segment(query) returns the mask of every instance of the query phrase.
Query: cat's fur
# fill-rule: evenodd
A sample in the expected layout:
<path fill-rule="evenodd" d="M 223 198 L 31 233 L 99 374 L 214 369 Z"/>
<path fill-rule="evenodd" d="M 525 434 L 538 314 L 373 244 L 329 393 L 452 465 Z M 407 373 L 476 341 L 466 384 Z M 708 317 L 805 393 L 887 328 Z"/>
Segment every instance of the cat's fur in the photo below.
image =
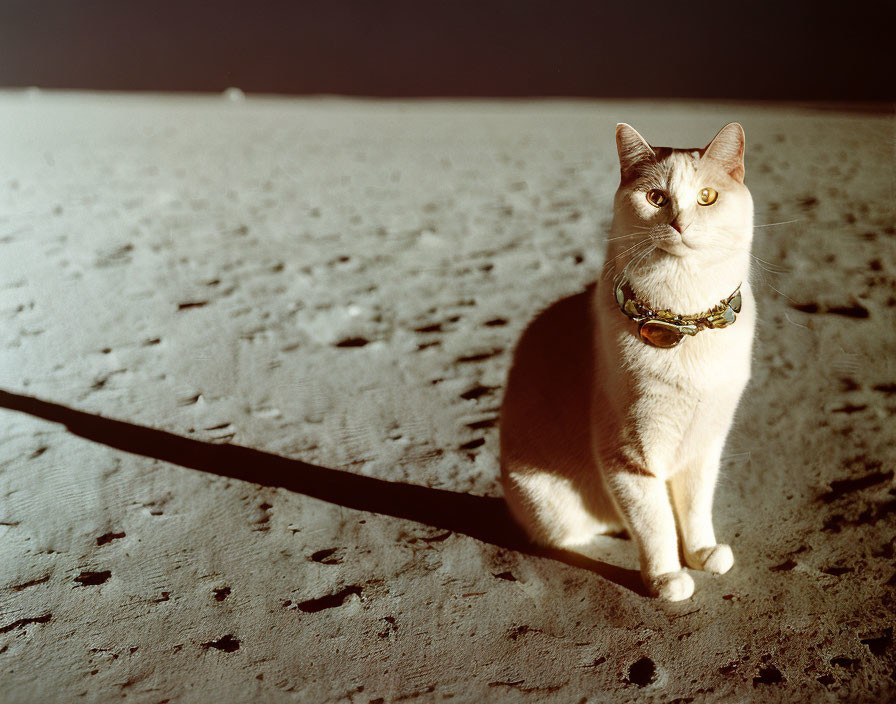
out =
<path fill-rule="evenodd" d="M 743 181 L 744 132 L 738 123 L 727 124 L 705 149 L 652 148 L 631 126 L 619 124 L 615 133 L 621 168 L 604 274 L 588 295 L 588 333 L 567 330 L 555 340 L 558 346 L 569 340 L 570 349 L 542 349 L 515 359 L 515 364 L 532 384 L 509 383 L 501 420 L 502 477 L 506 499 L 514 516 L 537 542 L 587 554 L 597 535 L 626 529 L 638 546 L 643 580 L 652 593 L 670 600 L 688 599 L 694 591 L 694 580 L 681 566 L 678 535 L 687 567 L 722 574 L 734 565 L 731 547 L 717 542 L 711 519 L 711 503 L 722 451 L 739 400 L 749 377 L 756 308 L 748 280 L 753 211 L 751 196 Z M 639 298 L 655 309 L 668 309 L 683 314 L 699 314 L 720 303 L 740 284 L 744 305 L 733 326 L 704 330 L 671 349 L 652 348 L 637 337 L 636 324 L 620 312 L 614 297 L 614 278 L 622 275 Z M 659 209 L 647 202 L 646 191 L 659 188 L 669 195 L 669 203 Z M 713 205 L 697 205 L 698 192 L 705 187 L 715 188 L 719 196 Z M 579 388 L 589 390 L 577 401 L 576 376 Z"/>

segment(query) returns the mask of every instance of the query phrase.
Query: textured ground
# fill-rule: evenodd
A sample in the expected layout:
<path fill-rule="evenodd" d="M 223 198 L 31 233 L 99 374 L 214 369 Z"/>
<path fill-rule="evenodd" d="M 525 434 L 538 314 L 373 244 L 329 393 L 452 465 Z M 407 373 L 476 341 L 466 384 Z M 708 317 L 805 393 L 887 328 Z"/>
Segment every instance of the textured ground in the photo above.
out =
<path fill-rule="evenodd" d="M 4 702 L 163 701 L 523 702 L 884 701 L 896 696 L 894 412 L 896 408 L 893 120 L 890 116 L 754 106 L 627 103 L 382 103 L 369 101 L 135 97 L 7 93 L 0 96 L 0 436 L 0 695 Z M 761 310 L 754 374 L 729 445 L 717 502 L 717 532 L 733 544 L 738 564 L 723 578 L 696 574 L 698 592 L 685 603 L 665 604 L 638 594 L 632 544 L 619 540 L 618 563 L 597 573 L 519 549 L 502 509 L 497 464 L 497 413 L 514 343 L 535 313 L 596 277 L 616 179 L 613 125 L 626 120 L 661 145 L 703 145 L 732 118 L 743 122 L 748 138 L 747 176 L 758 212 L 756 237 L 756 289 Z"/>

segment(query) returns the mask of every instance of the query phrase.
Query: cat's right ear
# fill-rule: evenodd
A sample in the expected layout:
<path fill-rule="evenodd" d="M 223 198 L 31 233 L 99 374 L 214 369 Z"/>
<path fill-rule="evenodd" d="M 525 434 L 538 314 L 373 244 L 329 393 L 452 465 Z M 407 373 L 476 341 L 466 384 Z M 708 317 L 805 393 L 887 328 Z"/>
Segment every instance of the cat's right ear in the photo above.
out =
<path fill-rule="evenodd" d="M 655 160 L 656 156 L 654 151 L 642 136 L 632 127 L 625 123 L 618 123 L 616 129 L 616 144 L 619 157 L 622 181 L 629 180 L 636 172 L 637 166 L 642 162 L 648 160 Z"/>

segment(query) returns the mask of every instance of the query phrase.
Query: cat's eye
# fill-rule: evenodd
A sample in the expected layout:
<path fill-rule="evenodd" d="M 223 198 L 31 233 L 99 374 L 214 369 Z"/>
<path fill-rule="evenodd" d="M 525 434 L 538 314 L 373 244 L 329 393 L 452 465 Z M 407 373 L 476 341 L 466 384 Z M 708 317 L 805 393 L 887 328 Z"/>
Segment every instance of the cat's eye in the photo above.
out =
<path fill-rule="evenodd" d="M 659 189 L 652 189 L 646 192 L 646 198 L 650 204 L 658 208 L 664 206 L 668 201 L 668 197 L 665 192 Z"/>
<path fill-rule="evenodd" d="M 713 204 L 717 200 L 718 196 L 717 191 L 709 187 L 705 187 L 699 191 L 697 201 L 699 205 L 703 205 L 705 206 Z"/>

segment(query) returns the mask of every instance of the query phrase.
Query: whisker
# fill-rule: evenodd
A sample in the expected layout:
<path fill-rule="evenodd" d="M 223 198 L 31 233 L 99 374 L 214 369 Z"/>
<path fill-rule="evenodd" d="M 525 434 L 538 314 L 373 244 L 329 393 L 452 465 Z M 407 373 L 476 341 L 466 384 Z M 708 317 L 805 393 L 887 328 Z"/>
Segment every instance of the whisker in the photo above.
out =
<path fill-rule="evenodd" d="M 629 267 L 637 267 L 637 265 L 656 250 L 656 245 L 651 245 L 649 249 L 637 256 L 632 258 L 626 265 L 620 273 L 620 278 L 624 277 Z"/>
<path fill-rule="evenodd" d="M 633 245 L 617 255 L 610 261 L 614 261 L 634 250 L 640 246 L 646 244 L 650 242 L 649 238 L 648 240 L 641 240 Z"/>
<path fill-rule="evenodd" d="M 777 293 L 792 303 L 795 303 L 794 299 L 791 298 L 782 292 L 777 289 L 773 286 L 767 282 L 764 283 L 775 292 Z"/>
<path fill-rule="evenodd" d="M 751 253 L 749 254 L 760 266 L 762 268 L 770 273 L 779 274 L 791 273 L 792 270 L 769 262 Z"/>
<path fill-rule="evenodd" d="M 621 257 L 629 253 L 634 252 L 629 262 L 629 265 L 633 259 L 642 252 L 635 251 L 642 246 L 646 249 L 656 248 L 649 240 L 642 240 L 635 245 L 620 253 L 604 264 L 605 272 L 604 276 L 607 276 L 616 269 L 615 265 L 617 260 Z"/>
<path fill-rule="evenodd" d="M 753 229 L 765 228 L 770 227 L 801 222 L 805 220 L 804 218 L 799 218 L 790 220 L 771 223 L 762 224 L 753 226 Z"/>
<path fill-rule="evenodd" d="M 610 242 L 616 241 L 624 239 L 629 239 L 635 237 L 640 237 L 644 236 L 640 233 L 632 233 L 630 234 L 617 236 L 605 239 L 605 241 L 609 243 Z"/>
<path fill-rule="evenodd" d="M 790 319 L 790 318 L 786 312 L 784 314 L 784 318 L 790 323 L 795 326 L 809 330 L 811 329 L 808 326 L 800 324 Z"/>

